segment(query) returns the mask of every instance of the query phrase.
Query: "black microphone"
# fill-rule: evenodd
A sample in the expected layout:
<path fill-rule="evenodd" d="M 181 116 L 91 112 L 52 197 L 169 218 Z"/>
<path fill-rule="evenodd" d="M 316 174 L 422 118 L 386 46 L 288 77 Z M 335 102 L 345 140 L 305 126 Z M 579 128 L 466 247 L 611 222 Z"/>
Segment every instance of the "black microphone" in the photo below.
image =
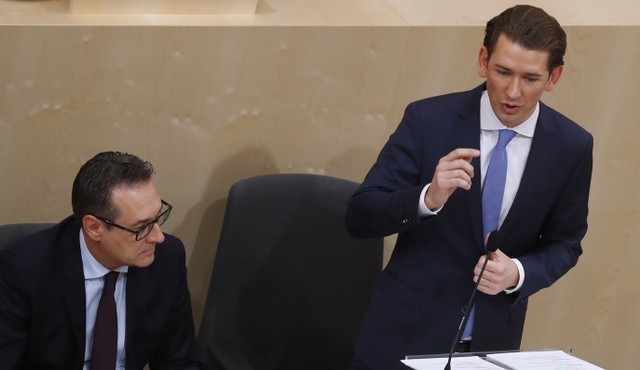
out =
<path fill-rule="evenodd" d="M 502 237 L 499 231 L 495 230 L 489 234 L 486 246 L 486 257 L 469 300 L 463 313 L 463 316 L 458 329 L 455 335 L 448 357 L 448 361 L 443 370 L 451 370 L 451 362 L 453 353 L 462 333 L 463 328 L 465 327 L 468 320 L 468 314 L 471 310 L 475 294 L 477 291 L 491 253 L 496 251 L 502 242 Z"/>

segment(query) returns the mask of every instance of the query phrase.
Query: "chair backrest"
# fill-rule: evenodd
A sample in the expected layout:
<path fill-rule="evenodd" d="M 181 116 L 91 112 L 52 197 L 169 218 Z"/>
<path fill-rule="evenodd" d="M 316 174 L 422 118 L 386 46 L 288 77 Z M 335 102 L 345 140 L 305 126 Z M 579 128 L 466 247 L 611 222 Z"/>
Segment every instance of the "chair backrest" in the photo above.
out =
<path fill-rule="evenodd" d="M 349 368 L 354 344 L 378 276 L 382 267 L 383 238 L 354 239 L 347 233 L 344 219 L 348 199 L 359 184 L 347 180 L 318 175 L 298 174 L 281 174 L 260 176 L 239 181 L 230 190 L 227 206 L 198 340 L 206 358 L 213 352 L 228 370 L 275 369 L 337 370 Z M 210 362 L 207 368 L 219 368 Z"/>
<path fill-rule="evenodd" d="M 21 238 L 54 225 L 53 223 L 18 223 L 12 224 L 0 225 L 0 250 Z"/>

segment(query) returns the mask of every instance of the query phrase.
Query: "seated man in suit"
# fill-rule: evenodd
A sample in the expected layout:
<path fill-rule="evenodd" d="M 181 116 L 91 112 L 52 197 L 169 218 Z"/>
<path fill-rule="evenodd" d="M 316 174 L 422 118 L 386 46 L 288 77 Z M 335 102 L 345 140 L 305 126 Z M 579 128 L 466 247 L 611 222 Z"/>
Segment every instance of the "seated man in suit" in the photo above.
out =
<path fill-rule="evenodd" d="M 36 369 L 85 370 L 143 369 L 147 364 L 153 369 L 197 369 L 201 367 L 195 347 L 195 338 L 190 296 L 187 283 L 184 247 L 180 240 L 161 231 L 160 227 L 169 217 L 172 207 L 161 198 L 152 180 L 154 169 L 150 163 L 130 154 L 115 152 L 98 153 L 82 166 L 73 183 L 72 196 L 73 215 L 51 228 L 36 233 L 16 242 L 0 252 L 0 366 L 3 370 Z"/>
<path fill-rule="evenodd" d="M 486 82 L 472 90 L 425 99 L 412 103 L 360 187 L 351 198 L 346 219 L 350 233 L 360 237 L 398 235 L 395 249 L 381 277 L 356 348 L 355 369 L 405 369 L 400 361 L 405 355 L 449 353 L 464 311 L 470 318 L 456 346 L 458 351 L 515 350 L 520 346 L 529 295 L 552 284 L 574 266 L 582 252 L 581 242 L 587 230 L 588 201 L 592 169 L 593 138 L 585 129 L 540 101 L 542 94 L 553 90 L 563 71 L 566 36 L 559 23 L 540 8 L 519 4 L 488 21 L 478 59 L 478 73 Z M 472 307 L 466 307 L 487 255 L 489 259 Z M 486 242 L 490 233 L 498 229 L 501 237 Z M 489 255 L 490 245 L 499 247 Z"/>

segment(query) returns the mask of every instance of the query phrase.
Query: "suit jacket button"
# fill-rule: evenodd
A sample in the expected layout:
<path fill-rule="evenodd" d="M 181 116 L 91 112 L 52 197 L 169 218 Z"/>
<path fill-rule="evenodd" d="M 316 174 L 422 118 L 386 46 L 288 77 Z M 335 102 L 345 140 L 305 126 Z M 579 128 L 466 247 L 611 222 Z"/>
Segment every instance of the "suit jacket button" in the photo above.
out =
<path fill-rule="evenodd" d="M 401 224 L 404 224 L 402 225 L 410 223 L 412 219 L 411 217 L 407 217 L 403 219 L 402 218 Z"/>

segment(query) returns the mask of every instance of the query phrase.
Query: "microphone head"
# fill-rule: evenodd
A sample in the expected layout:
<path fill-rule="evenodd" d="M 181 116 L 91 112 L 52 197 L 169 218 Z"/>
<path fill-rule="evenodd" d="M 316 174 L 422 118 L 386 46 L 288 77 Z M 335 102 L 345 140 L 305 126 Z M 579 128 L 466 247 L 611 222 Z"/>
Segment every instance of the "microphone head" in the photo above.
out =
<path fill-rule="evenodd" d="M 503 237 L 500 231 L 498 230 L 494 230 L 489 234 L 487 238 L 487 242 L 486 246 L 487 250 L 491 252 L 495 252 L 503 243 Z"/>

